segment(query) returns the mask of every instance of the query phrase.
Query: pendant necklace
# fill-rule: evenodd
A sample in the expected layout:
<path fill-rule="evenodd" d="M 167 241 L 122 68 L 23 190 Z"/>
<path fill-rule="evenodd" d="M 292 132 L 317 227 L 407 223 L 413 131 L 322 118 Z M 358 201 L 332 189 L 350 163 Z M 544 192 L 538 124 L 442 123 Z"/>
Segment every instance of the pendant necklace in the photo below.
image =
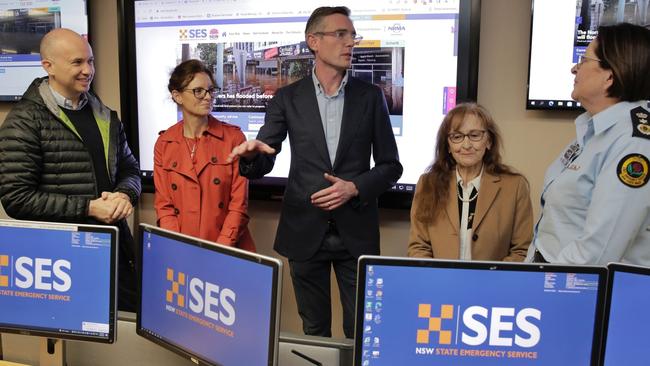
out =
<path fill-rule="evenodd" d="M 470 202 L 476 199 L 478 195 L 478 191 L 474 189 L 475 194 L 471 195 L 469 199 L 464 199 L 463 196 L 461 196 L 460 190 L 457 191 L 457 195 L 459 200 L 463 202 Z"/>
<path fill-rule="evenodd" d="M 185 141 L 187 146 L 190 153 L 191 160 L 194 162 L 195 158 L 196 151 L 198 143 L 197 139 L 195 138 L 193 138 L 185 137 Z M 194 142 L 190 147 L 190 144 L 189 140 L 191 140 Z"/>

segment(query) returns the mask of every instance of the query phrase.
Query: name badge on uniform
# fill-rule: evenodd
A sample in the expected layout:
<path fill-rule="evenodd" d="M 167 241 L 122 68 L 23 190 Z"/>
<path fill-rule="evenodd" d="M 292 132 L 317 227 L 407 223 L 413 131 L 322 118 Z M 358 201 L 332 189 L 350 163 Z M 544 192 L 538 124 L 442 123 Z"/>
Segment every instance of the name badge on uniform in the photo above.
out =
<path fill-rule="evenodd" d="M 569 146 L 560 159 L 561 163 L 566 167 L 568 168 L 571 163 L 577 158 L 581 151 L 582 150 L 580 144 L 577 142 L 575 142 Z"/>

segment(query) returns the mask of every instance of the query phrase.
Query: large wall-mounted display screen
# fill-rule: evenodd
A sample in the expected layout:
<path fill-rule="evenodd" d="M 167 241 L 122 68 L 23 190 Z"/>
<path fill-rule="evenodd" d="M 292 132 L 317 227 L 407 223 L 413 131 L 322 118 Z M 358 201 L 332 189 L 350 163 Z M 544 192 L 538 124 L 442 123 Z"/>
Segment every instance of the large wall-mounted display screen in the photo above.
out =
<path fill-rule="evenodd" d="M 86 0 L 34 0 L 30 1 L 0 0 L 0 101 L 18 101 L 34 79 L 46 75 L 45 71 L 41 68 L 39 49 L 41 38 L 52 29 L 62 27 L 71 29 L 87 37 L 88 31 L 88 21 Z"/>
<path fill-rule="evenodd" d="M 135 85 L 125 92 L 133 94 L 132 118 L 138 122 L 139 157 L 144 178 L 151 178 L 153 168 L 153 146 L 160 131 L 168 128 L 181 118 L 179 110 L 171 99 L 167 86 L 170 73 L 177 64 L 191 58 L 200 59 L 213 69 L 220 92 L 215 99 L 213 113 L 217 118 L 240 127 L 248 139 L 254 138 L 263 123 L 266 105 L 278 89 L 310 74 L 313 66 L 313 56 L 306 47 L 304 33 L 306 21 L 316 7 L 333 4 L 322 1 L 267 1 L 263 0 L 153 1 L 134 1 L 131 25 L 135 33 L 131 46 L 135 62 L 130 69 Z M 476 94 L 476 87 L 457 81 L 469 73 L 469 12 L 471 1 L 452 0 L 446 1 L 346 0 L 335 4 L 349 6 L 357 33 L 364 39 L 354 51 L 350 74 L 381 87 L 384 92 L 405 173 L 393 190 L 403 192 L 413 192 L 415 183 L 432 160 L 437 130 L 445 114 L 461 98 Z M 287 139 L 269 177 L 281 183 L 288 175 L 290 157 Z M 127 8 L 124 17 L 129 18 L 130 14 Z"/>
<path fill-rule="evenodd" d="M 527 109 L 579 109 L 581 104 L 571 99 L 574 77 L 571 73 L 571 69 L 585 51 L 589 43 L 597 37 L 598 26 L 623 22 L 650 26 L 649 0 L 534 0 L 531 37 Z"/>

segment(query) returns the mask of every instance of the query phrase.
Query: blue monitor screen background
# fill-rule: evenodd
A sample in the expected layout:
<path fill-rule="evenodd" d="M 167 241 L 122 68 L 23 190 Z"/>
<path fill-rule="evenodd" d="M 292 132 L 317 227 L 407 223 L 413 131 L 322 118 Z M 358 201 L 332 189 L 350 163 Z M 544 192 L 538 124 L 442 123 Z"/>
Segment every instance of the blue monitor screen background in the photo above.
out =
<path fill-rule="evenodd" d="M 144 232 L 143 237 L 141 326 L 148 334 L 171 344 L 212 363 L 226 366 L 233 365 L 269 365 L 271 318 L 275 299 L 273 295 L 273 268 L 269 266 L 180 242 L 154 233 Z"/>
<path fill-rule="evenodd" d="M 362 340 L 361 355 L 356 356 L 358 366 L 416 365 L 574 365 L 591 365 L 592 345 L 598 293 L 598 276 L 591 274 L 576 274 L 517 271 L 490 271 L 486 270 L 368 265 L 366 271 L 363 310 Z"/>
<path fill-rule="evenodd" d="M 647 350 L 650 343 L 650 276 L 641 274 L 622 272 L 615 272 L 612 291 L 606 342 L 604 365 L 609 366 L 624 365 L 628 366 L 643 365 L 650 365 L 650 355 Z"/>
<path fill-rule="evenodd" d="M 80 336 L 107 337 L 109 332 L 111 297 L 111 233 L 0 226 L 0 310 L 0 326 L 27 330 L 53 332 Z"/>

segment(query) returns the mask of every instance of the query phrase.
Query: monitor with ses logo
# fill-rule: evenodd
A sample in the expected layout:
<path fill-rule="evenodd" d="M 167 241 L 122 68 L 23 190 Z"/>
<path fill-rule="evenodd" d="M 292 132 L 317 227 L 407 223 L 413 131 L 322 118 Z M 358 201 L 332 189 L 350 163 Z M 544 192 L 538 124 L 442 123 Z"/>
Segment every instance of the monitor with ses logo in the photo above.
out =
<path fill-rule="evenodd" d="M 223 365 L 274 366 L 277 362 L 280 296 L 282 265 L 278 260 L 234 248 L 217 245 L 213 243 L 142 224 L 140 228 L 139 261 L 140 286 L 137 325 L 138 334 L 201 365 Z"/>
<path fill-rule="evenodd" d="M 597 365 L 607 269 L 603 267 L 568 266 L 427 260 L 363 256 L 360 260 L 357 297 L 354 366 L 380 366 L 407 364 L 412 366 L 429 365 L 505 366 L 536 365 L 550 366 L 559 365 L 588 366 Z"/>
<path fill-rule="evenodd" d="M 40 358 L 43 365 L 65 365 L 65 343 L 57 339 L 113 343 L 116 337 L 117 242 L 118 232 L 116 227 L 9 220 L 0 220 L 0 332 L 45 337 L 41 341 Z"/>

